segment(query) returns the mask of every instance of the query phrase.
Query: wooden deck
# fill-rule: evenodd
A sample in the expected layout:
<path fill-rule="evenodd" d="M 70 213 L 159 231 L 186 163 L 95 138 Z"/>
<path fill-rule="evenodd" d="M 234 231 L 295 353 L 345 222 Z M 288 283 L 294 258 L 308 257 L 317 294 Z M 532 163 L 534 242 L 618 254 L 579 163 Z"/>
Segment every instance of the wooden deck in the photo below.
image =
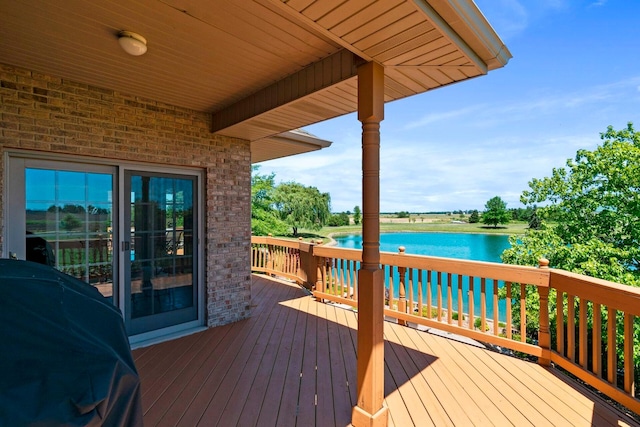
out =
<path fill-rule="evenodd" d="M 346 426 L 350 424 L 351 408 L 355 404 L 356 364 L 356 314 L 352 311 L 317 302 L 295 285 L 254 275 L 252 300 L 253 315 L 250 319 L 134 351 L 135 360 L 141 376 L 145 425 L 222 426 Z M 615 410 L 596 395 L 551 369 L 429 333 L 387 322 L 385 326 L 385 393 L 390 425 L 399 426 L 495 425 L 538 426 L 640 426 L 630 418 Z"/>

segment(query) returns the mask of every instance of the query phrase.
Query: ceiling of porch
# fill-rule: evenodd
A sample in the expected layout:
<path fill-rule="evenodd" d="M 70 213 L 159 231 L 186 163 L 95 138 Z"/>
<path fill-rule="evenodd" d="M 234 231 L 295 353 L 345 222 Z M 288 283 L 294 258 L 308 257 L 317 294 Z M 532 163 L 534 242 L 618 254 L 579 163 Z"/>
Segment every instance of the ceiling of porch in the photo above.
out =
<path fill-rule="evenodd" d="M 66 0 L 62 2 L 24 0 L 0 2 L 0 61 L 85 83 L 212 114 L 212 132 L 255 141 L 354 111 L 357 107 L 357 65 L 364 61 L 376 61 L 385 66 L 385 100 L 391 101 L 478 76 L 505 65 L 511 55 L 471 0 L 389 0 L 374 2 L 363 0 L 262 0 L 248 1 L 166 0 L 104 1 Z M 122 30 L 135 31 L 148 40 L 148 53 L 139 57 L 129 56 L 117 44 L 117 33 Z"/>

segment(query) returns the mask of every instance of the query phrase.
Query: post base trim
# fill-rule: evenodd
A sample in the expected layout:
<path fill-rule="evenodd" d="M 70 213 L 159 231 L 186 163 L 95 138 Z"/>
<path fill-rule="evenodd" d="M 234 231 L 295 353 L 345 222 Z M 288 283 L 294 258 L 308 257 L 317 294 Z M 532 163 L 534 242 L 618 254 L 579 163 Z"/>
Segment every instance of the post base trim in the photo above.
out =
<path fill-rule="evenodd" d="M 352 414 L 352 427 L 387 427 L 388 423 L 388 408 L 383 404 L 382 408 L 374 414 L 370 414 L 365 410 L 357 406 L 353 407 Z"/>

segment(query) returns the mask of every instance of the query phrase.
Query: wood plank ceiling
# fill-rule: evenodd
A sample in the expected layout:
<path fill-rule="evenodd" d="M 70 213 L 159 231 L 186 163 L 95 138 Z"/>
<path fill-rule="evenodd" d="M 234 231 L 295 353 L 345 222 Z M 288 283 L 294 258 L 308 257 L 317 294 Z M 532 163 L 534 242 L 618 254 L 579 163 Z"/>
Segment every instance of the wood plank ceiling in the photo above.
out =
<path fill-rule="evenodd" d="M 385 66 L 385 100 L 391 101 L 478 76 L 506 64 L 511 55 L 471 0 L 389 0 L 373 2 L 366 0 L 274 0 L 211 1 L 205 0 L 68 0 L 57 2 L 42 0 L 0 1 L 0 63 L 15 65 L 181 107 L 212 113 L 212 131 L 254 141 L 354 111 L 357 105 L 356 66 L 363 61 L 376 61 Z M 148 53 L 139 57 L 128 56 L 117 44 L 119 30 L 135 31 L 148 40 Z"/>

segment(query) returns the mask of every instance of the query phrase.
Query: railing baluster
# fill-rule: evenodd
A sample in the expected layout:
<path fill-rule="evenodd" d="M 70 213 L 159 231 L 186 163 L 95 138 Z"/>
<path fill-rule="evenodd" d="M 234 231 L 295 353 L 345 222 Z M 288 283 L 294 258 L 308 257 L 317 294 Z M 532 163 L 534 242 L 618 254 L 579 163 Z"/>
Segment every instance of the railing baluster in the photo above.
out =
<path fill-rule="evenodd" d="M 450 324 L 452 323 L 453 302 L 452 299 L 453 298 L 452 293 L 452 277 L 451 273 L 447 273 L 447 323 Z"/>
<path fill-rule="evenodd" d="M 413 314 L 414 314 L 414 300 L 413 279 L 413 271 L 412 267 L 407 269 L 408 273 L 408 278 L 407 280 L 409 288 L 408 312 L 408 313 Z"/>
<path fill-rule="evenodd" d="M 354 289 L 354 300 L 357 301 L 358 297 L 358 276 L 357 272 L 358 268 L 357 263 L 355 260 L 353 263 L 353 269 Z"/>
<path fill-rule="evenodd" d="M 520 341 L 522 342 L 526 342 L 526 325 L 527 321 L 526 316 L 526 287 L 524 283 L 520 283 L 520 336 L 521 334 Z"/>
<path fill-rule="evenodd" d="M 459 274 L 457 280 L 458 302 L 457 306 L 458 314 L 458 326 L 461 327 L 463 326 L 464 314 L 463 293 L 462 290 L 462 284 L 463 276 Z"/>
<path fill-rule="evenodd" d="M 349 298 L 350 291 L 350 287 L 347 281 L 345 273 L 345 260 L 341 258 L 340 263 L 340 280 L 342 284 L 342 290 L 341 294 L 346 298 Z"/>
<path fill-rule="evenodd" d="M 432 272 L 431 270 L 427 270 L 427 316 L 430 320 L 432 317 L 432 288 L 431 290 L 432 282 Z"/>
<path fill-rule="evenodd" d="M 607 307 L 607 317 L 608 315 L 607 324 L 607 378 L 609 383 L 616 385 L 617 383 L 617 356 L 616 349 L 617 351 L 616 330 L 616 310 L 611 307 Z"/>
<path fill-rule="evenodd" d="M 289 272 L 288 271 L 289 256 L 290 248 L 282 248 L 281 255 L 282 255 L 281 264 L 281 271 L 285 273 Z"/>
<path fill-rule="evenodd" d="M 325 267 L 328 287 L 328 293 L 334 295 L 335 295 L 335 286 L 333 274 L 333 258 L 327 258 Z"/>
<path fill-rule="evenodd" d="M 442 295 L 442 272 L 438 271 L 437 274 L 437 317 L 438 321 L 442 321 L 443 320 L 442 313 L 442 306 L 443 302 Z"/>
<path fill-rule="evenodd" d="M 499 335 L 499 320 L 498 322 L 499 317 L 498 296 L 498 284 L 497 280 L 493 280 L 493 322 L 494 327 L 493 328 L 493 334 L 497 336 Z"/>
<path fill-rule="evenodd" d="M 418 279 L 418 310 L 419 316 L 424 316 L 423 309 L 423 281 L 424 283 L 423 276 L 423 271 L 422 269 L 418 269 L 417 275 Z"/>
<path fill-rule="evenodd" d="M 602 353 L 602 328 L 601 305 L 598 303 L 593 303 L 593 314 L 592 357 L 592 372 L 601 379 L 602 377 L 602 365 L 601 361 Z"/>
<path fill-rule="evenodd" d="M 471 330 L 475 329 L 474 301 L 474 292 L 475 276 L 469 276 L 468 304 L 469 325 L 469 329 Z"/>
<path fill-rule="evenodd" d="M 508 339 L 512 339 L 512 300 L 511 302 L 512 294 L 511 290 L 512 282 L 505 282 L 506 292 L 506 335 Z"/>
<path fill-rule="evenodd" d="M 349 291 L 348 299 L 353 299 L 354 297 L 355 289 L 353 279 L 352 261 L 347 259 L 346 264 L 346 270 L 347 284 Z"/>
<path fill-rule="evenodd" d="M 557 334 L 556 343 L 557 351 L 561 356 L 566 356 L 565 347 L 564 340 L 565 342 L 564 313 L 564 293 L 560 291 L 556 291 L 556 324 Z"/>
<path fill-rule="evenodd" d="M 484 277 L 482 277 L 481 280 L 481 328 L 482 332 L 486 332 L 486 282 Z"/>
<path fill-rule="evenodd" d="M 624 390 L 632 396 L 636 395 L 635 394 L 634 358 L 634 339 L 633 335 L 634 329 L 634 316 L 625 312 L 624 317 L 624 348 L 623 352 L 624 356 Z"/>
<path fill-rule="evenodd" d="M 402 266 L 398 266 L 398 288 L 399 294 L 397 310 L 402 313 L 406 313 L 407 309 L 406 292 L 406 278 L 405 274 L 406 272 L 406 268 Z M 399 254 L 402 255 L 404 254 L 405 248 L 401 246 L 399 249 Z M 406 321 L 402 319 L 398 319 L 398 324 L 406 325 Z"/>
<path fill-rule="evenodd" d="M 335 280 L 336 286 L 336 296 L 338 296 L 343 297 L 344 293 L 344 287 L 343 283 L 341 279 L 340 260 L 339 258 L 335 258 L 334 261 L 333 268 L 333 272 Z"/>
<path fill-rule="evenodd" d="M 571 361 L 575 363 L 575 338 L 576 340 L 575 331 L 575 297 L 570 294 L 567 297 L 567 309 L 568 307 L 567 316 L 567 356 Z"/>
<path fill-rule="evenodd" d="M 579 354 L 578 359 L 581 366 L 586 369 L 587 367 L 587 337 L 588 333 L 587 324 L 587 318 L 588 302 L 583 298 L 579 298 L 578 302 L 579 306 Z"/>
<path fill-rule="evenodd" d="M 393 310 L 394 308 L 394 287 L 393 272 L 394 268 L 393 266 L 389 266 L 389 272 L 388 270 L 389 276 L 389 308 Z"/>

